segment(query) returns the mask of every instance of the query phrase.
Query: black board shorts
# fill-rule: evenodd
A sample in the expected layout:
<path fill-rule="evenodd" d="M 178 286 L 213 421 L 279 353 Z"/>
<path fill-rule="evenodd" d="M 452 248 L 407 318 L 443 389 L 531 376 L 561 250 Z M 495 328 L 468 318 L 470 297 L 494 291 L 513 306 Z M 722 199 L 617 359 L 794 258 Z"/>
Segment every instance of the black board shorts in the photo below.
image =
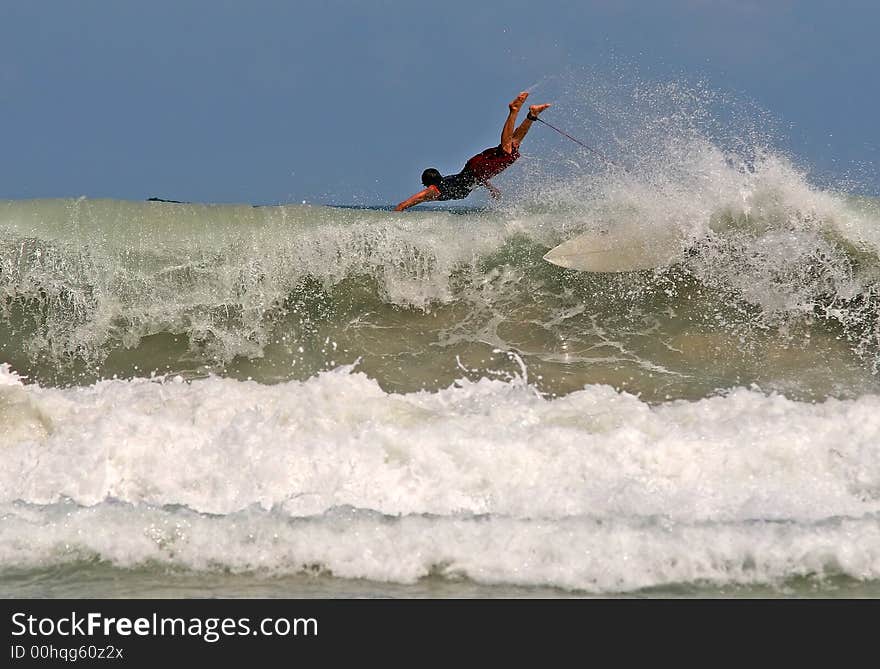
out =
<path fill-rule="evenodd" d="M 467 197 L 473 189 L 477 187 L 478 183 L 476 176 L 469 169 L 464 169 L 460 173 L 444 177 L 437 186 L 440 193 L 440 197 L 436 199 L 440 201 L 463 199 Z"/>

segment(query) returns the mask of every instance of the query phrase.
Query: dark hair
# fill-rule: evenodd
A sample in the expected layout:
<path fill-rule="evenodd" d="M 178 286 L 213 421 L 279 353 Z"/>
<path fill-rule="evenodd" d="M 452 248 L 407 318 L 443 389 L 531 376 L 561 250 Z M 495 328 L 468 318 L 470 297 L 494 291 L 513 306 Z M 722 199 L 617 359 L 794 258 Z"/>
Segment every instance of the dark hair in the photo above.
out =
<path fill-rule="evenodd" d="M 424 186 L 438 185 L 442 179 L 441 173 L 436 168 L 427 168 L 422 174 L 421 181 Z"/>

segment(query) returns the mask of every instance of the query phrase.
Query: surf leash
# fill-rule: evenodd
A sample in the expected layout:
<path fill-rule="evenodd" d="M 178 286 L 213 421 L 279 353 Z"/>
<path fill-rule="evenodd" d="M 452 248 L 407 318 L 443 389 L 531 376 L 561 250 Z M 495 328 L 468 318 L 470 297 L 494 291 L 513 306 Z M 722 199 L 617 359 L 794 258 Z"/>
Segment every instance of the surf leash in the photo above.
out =
<path fill-rule="evenodd" d="M 536 120 L 551 128 L 558 133 L 581 146 L 600 158 L 608 164 L 614 167 L 627 171 L 625 167 L 612 160 L 600 151 L 591 147 L 541 118 L 537 115 L 532 119 L 530 114 L 530 120 Z"/>

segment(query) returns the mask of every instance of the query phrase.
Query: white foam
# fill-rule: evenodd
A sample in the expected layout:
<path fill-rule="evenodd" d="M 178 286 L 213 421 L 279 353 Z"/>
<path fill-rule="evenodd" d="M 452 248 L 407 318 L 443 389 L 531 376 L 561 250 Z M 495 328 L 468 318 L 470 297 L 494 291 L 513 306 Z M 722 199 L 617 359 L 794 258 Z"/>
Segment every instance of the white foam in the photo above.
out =
<path fill-rule="evenodd" d="M 4 509 L 2 564 L 70 559 L 86 551 L 123 566 L 156 559 L 203 569 L 207 565 L 294 570 L 315 562 L 339 575 L 408 582 L 443 564 L 483 582 L 529 583 L 600 589 L 629 588 L 696 578 L 735 582 L 835 569 L 876 578 L 880 545 L 875 514 L 880 513 L 880 396 L 808 405 L 742 388 L 721 397 L 653 406 L 605 386 L 591 386 L 560 399 L 546 400 L 522 382 L 468 381 L 436 393 L 388 394 L 365 375 L 342 369 L 307 380 L 270 386 L 217 378 L 194 381 L 105 381 L 90 387 L 56 389 L 24 384 L 5 365 L 0 371 L 0 400 L 18 396 L 4 417 L 15 428 L 0 435 L 0 502 Z M 34 411 L 44 418 L 44 429 L 28 429 Z M 185 539 L 174 538 L 178 522 Z"/>
<path fill-rule="evenodd" d="M 653 406 L 606 386 L 591 386 L 551 402 L 523 384 L 495 381 L 463 382 L 437 393 L 388 394 L 363 374 L 340 370 L 307 380 L 269 386 L 214 377 L 189 383 L 112 380 L 81 388 L 59 389 L 17 385 L 1 387 L 4 393 L 23 393 L 28 411 L 10 412 L 9 422 L 30 421 L 35 410 L 50 427 L 23 437 L 20 431 L 4 431 L 1 444 L 4 465 L 0 475 L 0 500 L 48 504 L 66 498 L 87 506 L 111 498 L 137 504 L 181 504 L 200 512 L 229 514 L 254 504 L 295 516 L 318 514 L 343 504 L 388 514 L 495 513 L 530 518 L 576 515 L 639 516 L 663 515 L 686 520 L 785 519 L 812 520 L 880 511 L 880 398 L 868 395 L 857 400 L 805 404 L 740 388 L 723 397 Z"/>
<path fill-rule="evenodd" d="M 27 351 L 65 360 L 71 355 L 101 361 L 110 342 L 134 347 L 142 337 L 162 332 L 186 334 L 226 362 L 236 355 L 259 356 L 268 342 L 273 315 L 304 280 L 313 280 L 328 289 L 348 277 L 367 276 L 375 280 L 380 298 L 396 305 L 421 308 L 452 299 L 449 279 L 454 271 L 474 264 L 481 255 L 497 250 L 508 234 L 504 225 L 493 225 L 477 215 L 466 219 L 443 211 L 413 212 L 404 217 L 387 212 L 293 205 L 255 208 L 235 205 L 199 205 L 78 199 L 62 200 L 0 201 L 0 225 L 6 245 L 0 240 L 0 282 L 11 297 L 38 306 L 36 332 L 27 340 Z"/>
<path fill-rule="evenodd" d="M 97 557 L 118 567 L 131 568 L 150 563 L 203 571 L 260 572 L 274 575 L 323 572 L 344 578 L 362 578 L 380 582 L 411 583 L 425 576 L 465 577 L 484 584 L 545 586 L 604 593 L 680 584 L 746 585 L 779 584 L 796 577 L 846 576 L 866 580 L 880 579 L 880 525 L 876 516 L 811 524 L 759 522 L 743 523 L 681 523 L 660 519 L 635 520 L 570 517 L 551 520 L 529 520 L 504 517 L 383 517 L 346 508 L 308 519 L 291 519 L 282 515 L 253 510 L 215 518 L 182 511 L 107 504 L 85 509 L 63 505 L 38 509 L 2 505 L 4 523 L 0 528 L 0 564 L 31 568 Z"/>

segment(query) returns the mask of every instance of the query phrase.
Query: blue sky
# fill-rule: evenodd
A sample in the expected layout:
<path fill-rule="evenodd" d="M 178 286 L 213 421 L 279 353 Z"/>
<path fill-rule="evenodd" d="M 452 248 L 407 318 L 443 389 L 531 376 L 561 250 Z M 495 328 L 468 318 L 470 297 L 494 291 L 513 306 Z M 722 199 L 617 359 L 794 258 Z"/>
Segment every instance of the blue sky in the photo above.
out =
<path fill-rule="evenodd" d="M 875 1 L 609 0 L 414 3 L 395 0 L 296 2 L 178 0 L 143 3 L 104 0 L 0 2 L 0 107 L 3 113 L 3 158 L 0 162 L 0 198 L 89 196 L 140 199 L 154 196 L 203 202 L 393 204 L 412 193 L 425 166 L 456 172 L 470 155 L 497 142 L 507 103 L 517 91 L 536 82 L 577 79 L 578 67 L 615 75 L 623 65 L 642 81 L 694 79 L 759 105 L 780 121 L 777 142 L 820 180 L 856 173 L 864 190 L 880 194 L 877 71 L 880 4 Z M 562 126 L 589 141 L 590 119 L 581 117 L 576 126 Z M 557 122 L 576 101 L 549 99 L 557 104 Z M 553 92 L 552 86 L 537 87 L 533 102 Z"/>

